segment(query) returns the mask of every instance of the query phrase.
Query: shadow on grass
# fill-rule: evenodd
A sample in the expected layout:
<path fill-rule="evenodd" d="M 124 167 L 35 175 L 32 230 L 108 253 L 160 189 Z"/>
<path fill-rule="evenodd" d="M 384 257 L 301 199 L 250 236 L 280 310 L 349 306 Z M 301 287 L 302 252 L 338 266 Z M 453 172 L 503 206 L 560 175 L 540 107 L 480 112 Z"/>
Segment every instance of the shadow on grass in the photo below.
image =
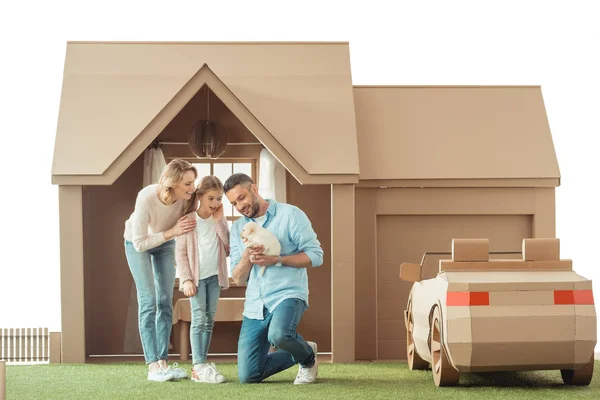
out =
<path fill-rule="evenodd" d="M 552 389 L 553 391 L 560 390 L 587 390 L 591 386 L 574 386 L 564 385 L 558 371 L 556 371 L 556 376 L 549 376 L 553 371 L 536 372 L 529 371 L 525 372 L 500 372 L 478 373 L 462 373 L 457 388 L 509 388 L 533 390 L 541 390 Z M 346 377 L 333 378 L 319 377 L 317 382 L 322 384 L 347 385 L 357 388 L 379 386 L 386 386 L 390 387 L 397 386 L 401 387 L 405 389 L 412 387 L 421 388 L 425 385 L 430 384 L 431 388 L 435 388 L 433 377 L 431 371 L 421 371 L 411 374 L 410 379 L 405 376 L 398 376 L 397 381 L 391 380 L 387 377 L 379 379 L 371 377 L 365 378 L 344 378 Z"/>
<path fill-rule="evenodd" d="M 572 390 L 573 386 L 564 385 L 558 371 L 556 371 L 556 377 L 551 377 L 547 375 L 552 371 L 547 371 L 543 373 L 537 372 L 497 372 L 475 373 L 465 373 L 461 375 L 459 385 L 465 387 L 520 387 L 532 389 L 545 389 L 550 388 L 554 389 L 561 388 L 568 388 Z"/>

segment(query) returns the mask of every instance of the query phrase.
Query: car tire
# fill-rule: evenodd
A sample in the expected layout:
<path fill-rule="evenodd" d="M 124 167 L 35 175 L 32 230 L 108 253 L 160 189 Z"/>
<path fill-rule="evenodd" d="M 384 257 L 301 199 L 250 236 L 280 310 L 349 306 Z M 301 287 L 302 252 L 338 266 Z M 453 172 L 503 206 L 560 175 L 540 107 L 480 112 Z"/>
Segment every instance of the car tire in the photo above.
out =
<path fill-rule="evenodd" d="M 450 364 L 443 341 L 444 334 L 443 329 L 443 323 L 439 307 L 436 307 L 433 314 L 431 329 L 431 348 L 432 370 L 435 384 L 439 387 L 442 386 L 455 386 L 459 381 L 460 373 Z"/>
<path fill-rule="evenodd" d="M 424 370 L 428 369 L 429 363 L 421 358 L 418 353 L 415 347 L 413 335 L 414 321 L 412 310 L 412 302 L 409 302 L 407 316 L 406 330 L 407 344 L 407 356 L 408 366 L 409 370 Z"/>
<path fill-rule="evenodd" d="M 561 370 L 561 374 L 563 381 L 565 385 L 586 386 L 590 384 L 592 379 L 594 367 L 594 358 L 592 355 L 590 362 L 583 367 L 575 370 L 569 370 L 565 369 Z"/>

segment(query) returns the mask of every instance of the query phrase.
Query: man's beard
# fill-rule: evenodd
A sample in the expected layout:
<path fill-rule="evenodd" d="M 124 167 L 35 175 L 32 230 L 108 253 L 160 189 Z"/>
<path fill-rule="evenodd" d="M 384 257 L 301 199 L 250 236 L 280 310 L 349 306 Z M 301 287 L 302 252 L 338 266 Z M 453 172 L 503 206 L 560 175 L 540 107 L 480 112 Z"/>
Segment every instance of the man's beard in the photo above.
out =
<path fill-rule="evenodd" d="M 251 215 L 247 217 L 249 218 L 255 218 L 259 211 L 259 202 L 258 197 L 253 194 L 251 195 L 252 199 L 252 202 L 250 207 L 251 209 Z"/>

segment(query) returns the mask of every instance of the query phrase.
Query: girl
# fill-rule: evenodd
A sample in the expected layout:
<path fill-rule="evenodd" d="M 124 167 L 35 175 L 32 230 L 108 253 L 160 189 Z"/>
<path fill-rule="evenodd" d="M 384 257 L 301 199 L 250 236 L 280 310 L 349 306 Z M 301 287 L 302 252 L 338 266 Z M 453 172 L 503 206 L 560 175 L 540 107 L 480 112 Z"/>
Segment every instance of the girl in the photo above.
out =
<path fill-rule="evenodd" d="M 137 292 L 139 329 L 146 363 L 149 367 L 148 380 L 161 382 L 188 376 L 182 369 L 169 367 L 167 363 L 169 339 L 172 325 L 172 301 L 175 276 L 175 237 L 189 232 L 195 229 L 195 221 L 188 220 L 185 215 L 192 206 L 192 198 L 197 171 L 189 162 L 175 159 L 164 168 L 158 184 L 148 185 L 138 193 L 134 211 L 126 222 L 124 235 L 126 258 L 135 283 Z"/>
<path fill-rule="evenodd" d="M 214 363 L 207 363 L 206 358 L 211 339 L 217 305 L 221 289 L 227 289 L 229 285 L 226 262 L 226 258 L 229 254 L 229 229 L 223 213 L 222 199 L 223 195 L 223 185 L 217 177 L 211 176 L 205 176 L 201 181 L 195 193 L 199 203 L 199 207 L 195 213 L 190 213 L 188 217 L 196 222 L 196 229 L 177 239 L 176 252 L 176 262 L 178 274 L 180 278 L 180 289 L 190 300 L 192 319 L 190 332 L 193 366 L 191 379 L 196 382 L 221 383 L 226 380 L 216 369 Z"/>

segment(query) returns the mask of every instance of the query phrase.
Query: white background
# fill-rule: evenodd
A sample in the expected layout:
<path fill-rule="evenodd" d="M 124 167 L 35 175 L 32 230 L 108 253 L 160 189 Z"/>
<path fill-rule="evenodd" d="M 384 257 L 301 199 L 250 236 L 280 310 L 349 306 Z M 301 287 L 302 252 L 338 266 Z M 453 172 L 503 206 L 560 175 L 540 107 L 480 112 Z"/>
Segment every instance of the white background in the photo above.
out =
<path fill-rule="evenodd" d="M 59 238 L 57 188 L 51 184 L 51 168 L 67 40 L 196 41 L 350 41 L 353 84 L 541 85 L 562 176 L 561 186 L 556 190 L 557 237 L 561 239 L 562 258 L 573 258 L 575 271 L 595 281 L 595 298 L 600 299 L 600 260 L 598 177 L 600 166 L 597 144 L 600 131 L 600 14 L 590 1 L 423 1 L 386 3 L 372 0 L 354 6 L 345 1 L 192 1 L 103 1 L 99 2 L 73 1 L 3 2 L 0 11 L 0 124 L 2 169 L 0 267 L 0 327 L 46 327 L 60 331 Z"/>

